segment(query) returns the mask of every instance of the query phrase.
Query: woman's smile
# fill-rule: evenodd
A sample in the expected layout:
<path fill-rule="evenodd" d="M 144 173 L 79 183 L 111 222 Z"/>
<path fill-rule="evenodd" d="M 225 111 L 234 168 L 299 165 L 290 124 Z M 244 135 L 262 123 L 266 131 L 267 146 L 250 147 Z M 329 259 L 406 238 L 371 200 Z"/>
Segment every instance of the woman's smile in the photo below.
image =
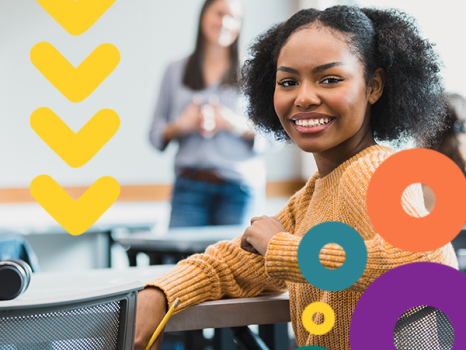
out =
<path fill-rule="evenodd" d="M 328 128 L 332 125 L 336 118 L 325 114 L 315 113 L 298 113 L 291 117 L 290 121 L 294 126 L 297 132 L 302 133 L 317 133 L 322 131 Z"/>

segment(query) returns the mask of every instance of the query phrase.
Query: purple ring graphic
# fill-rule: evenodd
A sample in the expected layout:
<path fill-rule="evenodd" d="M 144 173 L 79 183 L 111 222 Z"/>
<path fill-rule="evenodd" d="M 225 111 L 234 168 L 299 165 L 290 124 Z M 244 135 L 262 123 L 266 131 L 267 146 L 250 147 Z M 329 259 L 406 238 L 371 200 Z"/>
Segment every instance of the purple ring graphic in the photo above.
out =
<path fill-rule="evenodd" d="M 384 350 L 396 350 L 393 339 L 393 335 L 396 322 L 403 313 L 416 306 L 427 305 L 440 310 L 448 317 L 455 331 L 455 338 L 452 350 L 466 349 L 466 332 L 462 331 L 466 325 L 466 303 L 464 303 L 464 292 L 466 288 L 466 275 L 452 267 L 430 262 L 418 262 L 397 267 L 385 273 L 375 280 L 365 291 L 358 302 L 352 318 L 350 330 L 350 339 L 351 349 L 366 349 L 369 344 L 371 349 Z"/>

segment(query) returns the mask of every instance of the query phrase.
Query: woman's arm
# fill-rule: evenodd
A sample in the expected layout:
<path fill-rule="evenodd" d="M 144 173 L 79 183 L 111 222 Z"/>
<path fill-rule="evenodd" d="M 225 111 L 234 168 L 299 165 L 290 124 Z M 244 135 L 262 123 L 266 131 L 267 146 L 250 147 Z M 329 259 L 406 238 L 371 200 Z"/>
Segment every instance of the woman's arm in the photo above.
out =
<path fill-rule="evenodd" d="M 200 132 L 202 119 L 200 112 L 200 103 L 195 99 L 189 104 L 175 121 L 170 122 L 170 116 L 173 106 L 173 97 L 176 93 L 174 80 L 177 76 L 176 70 L 179 69 L 177 65 L 172 64 L 166 70 L 160 86 L 159 95 L 150 131 L 149 139 L 154 147 L 161 151 L 165 149 L 170 141 L 177 139 L 188 133 L 195 132 Z"/>
<path fill-rule="evenodd" d="M 164 144 L 168 144 L 171 140 L 177 139 L 186 134 L 196 132 L 201 132 L 202 130 L 201 123 L 202 125 L 202 119 L 200 109 L 201 107 L 197 101 L 193 100 L 185 109 L 175 122 L 169 123 L 166 124 L 163 130 L 163 138 Z"/>
<path fill-rule="evenodd" d="M 160 151 L 164 150 L 168 144 L 165 138 L 164 131 L 167 126 L 169 119 L 172 101 L 171 94 L 173 75 L 173 67 L 171 64 L 165 71 L 160 87 L 159 94 L 153 118 L 149 135 L 150 141 L 154 147 Z"/>
<path fill-rule="evenodd" d="M 175 312 L 179 312 L 190 306 L 209 300 L 217 300 L 225 296 L 233 298 L 252 297 L 257 295 L 263 291 L 286 291 L 286 285 L 284 281 L 280 281 L 270 278 L 265 271 L 264 260 L 262 256 L 249 253 L 240 248 L 241 236 L 232 241 L 223 241 L 208 247 L 204 254 L 196 254 L 180 262 L 170 271 L 148 282 L 145 290 L 141 291 L 139 295 L 143 305 L 138 306 L 138 313 L 136 323 L 136 347 L 148 340 L 163 316 L 167 305 L 172 305 L 176 298 L 181 298 L 181 303 Z"/>
<path fill-rule="evenodd" d="M 223 241 L 208 247 L 204 254 L 195 254 L 180 262 L 170 271 L 148 282 L 145 286 L 153 286 L 161 289 L 165 294 L 170 305 L 174 302 L 177 297 L 181 299 L 181 303 L 177 310 L 177 312 L 195 304 L 209 300 L 217 300 L 225 296 L 236 298 L 254 296 L 265 290 L 283 290 L 287 287 L 284 282 L 275 280 L 269 277 L 265 271 L 263 256 L 249 253 L 240 248 L 241 236 L 232 241 Z"/>

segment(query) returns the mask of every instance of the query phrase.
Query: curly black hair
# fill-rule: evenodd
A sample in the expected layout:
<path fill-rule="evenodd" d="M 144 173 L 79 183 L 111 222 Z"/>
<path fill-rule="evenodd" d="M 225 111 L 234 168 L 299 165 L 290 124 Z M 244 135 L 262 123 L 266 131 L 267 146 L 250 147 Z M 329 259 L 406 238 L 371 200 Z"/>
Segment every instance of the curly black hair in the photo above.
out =
<path fill-rule="evenodd" d="M 282 127 L 275 111 L 273 102 L 276 80 L 277 61 L 280 51 L 290 36 L 295 32 L 315 24 L 321 25 L 342 34 L 354 54 L 360 59 L 364 66 L 366 85 L 370 82 L 372 76 L 378 68 L 383 68 L 385 75 L 385 87 L 381 97 L 372 107 L 371 117 L 370 121 L 374 139 L 391 142 L 398 145 L 412 136 L 419 147 L 431 147 L 438 142 L 445 128 L 446 106 L 443 83 L 440 74 L 441 62 L 431 43 L 421 37 L 414 19 L 406 14 L 394 9 L 382 10 L 349 6 L 334 6 L 323 10 L 311 9 L 301 10 L 286 21 L 273 27 L 256 38 L 249 51 L 250 57 L 245 63 L 242 72 L 242 87 L 249 103 L 247 112 L 258 130 L 273 132 L 277 140 L 290 138 Z"/>

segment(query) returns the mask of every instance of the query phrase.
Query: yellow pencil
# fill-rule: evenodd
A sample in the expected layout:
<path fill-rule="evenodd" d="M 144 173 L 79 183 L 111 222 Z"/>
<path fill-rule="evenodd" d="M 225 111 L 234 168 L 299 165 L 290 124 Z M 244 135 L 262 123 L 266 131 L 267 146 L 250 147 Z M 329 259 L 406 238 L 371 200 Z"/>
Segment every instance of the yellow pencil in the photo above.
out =
<path fill-rule="evenodd" d="M 149 350 L 159 335 L 176 308 L 181 302 L 182 301 L 178 298 L 177 298 L 166 314 L 153 334 L 145 350 Z"/>

